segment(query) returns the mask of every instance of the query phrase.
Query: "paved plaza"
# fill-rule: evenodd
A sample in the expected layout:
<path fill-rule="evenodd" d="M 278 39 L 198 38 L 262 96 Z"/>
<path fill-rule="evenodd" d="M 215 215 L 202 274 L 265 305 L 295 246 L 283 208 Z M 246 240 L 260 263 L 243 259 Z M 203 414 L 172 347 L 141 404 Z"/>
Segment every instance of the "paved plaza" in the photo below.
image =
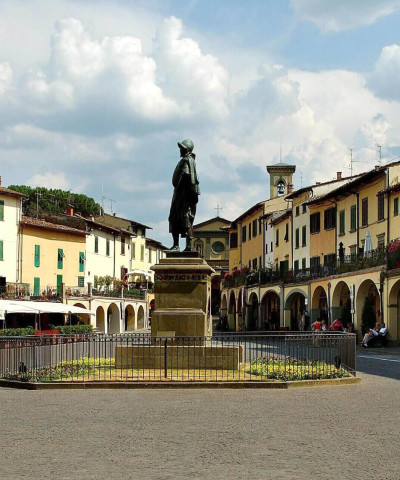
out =
<path fill-rule="evenodd" d="M 383 479 L 398 480 L 400 476 L 400 383 L 395 374 L 400 368 L 399 357 L 386 355 L 379 358 L 375 352 L 368 352 L 372 360 L 360 358 L 361 368 L 371 373 L 361 373 L 362 384 L 349 386 L 284 390 L 223 389 L 161 390 L 106 390 L 28 391 L 0 389 L 0 423 L 1 433 L 0 478 L 10 480 L 26 478 L 33 479 L 191 479 Z M 381 376 L 382 364 L 390 365 L 388 376 Z"/>

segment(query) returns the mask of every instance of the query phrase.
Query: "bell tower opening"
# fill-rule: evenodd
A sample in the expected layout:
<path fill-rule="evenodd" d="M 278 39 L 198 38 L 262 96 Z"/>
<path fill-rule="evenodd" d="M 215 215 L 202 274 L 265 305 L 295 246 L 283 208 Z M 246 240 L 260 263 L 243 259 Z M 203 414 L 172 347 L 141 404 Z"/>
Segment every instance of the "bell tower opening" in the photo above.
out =
<path fill-rule="evenodd" d="M 280 162 L 275 164 L 266 166 L 267 170 L 270 175 L 270 198 L 273 198 L 285 195 L 291 193 L 292 187 L 292 178 L 294 173 L 296 169 L 296 165 L 291 165 Z"/>

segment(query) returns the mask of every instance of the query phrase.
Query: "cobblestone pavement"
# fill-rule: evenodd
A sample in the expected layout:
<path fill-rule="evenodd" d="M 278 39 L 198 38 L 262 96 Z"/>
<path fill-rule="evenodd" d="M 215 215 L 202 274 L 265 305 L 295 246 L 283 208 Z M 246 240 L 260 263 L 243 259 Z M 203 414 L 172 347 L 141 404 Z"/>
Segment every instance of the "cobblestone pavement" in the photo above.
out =
<path fill-rule="evenodd" d="M 395 379 L 362 374 L 362 383 L 358 385 L 320 388 L 302 388 L 291 390 L 109 390 L 25 391 L 0 388 L 0 479 L 164 479 L 349 479 L 400 480 L 400 381 Z"/>

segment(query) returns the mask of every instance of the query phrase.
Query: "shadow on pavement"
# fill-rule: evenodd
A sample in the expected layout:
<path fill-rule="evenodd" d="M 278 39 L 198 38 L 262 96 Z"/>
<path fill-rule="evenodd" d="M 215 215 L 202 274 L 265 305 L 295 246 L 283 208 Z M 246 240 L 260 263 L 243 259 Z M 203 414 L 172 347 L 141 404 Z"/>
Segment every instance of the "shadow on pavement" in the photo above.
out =
<path fill-rule="evenodd" d="M 357 357 L 356 370 L 359 372 L 400 380 L 400 348 L 378 348 L 364 349 L 360 347 L 357 347 Z"/>

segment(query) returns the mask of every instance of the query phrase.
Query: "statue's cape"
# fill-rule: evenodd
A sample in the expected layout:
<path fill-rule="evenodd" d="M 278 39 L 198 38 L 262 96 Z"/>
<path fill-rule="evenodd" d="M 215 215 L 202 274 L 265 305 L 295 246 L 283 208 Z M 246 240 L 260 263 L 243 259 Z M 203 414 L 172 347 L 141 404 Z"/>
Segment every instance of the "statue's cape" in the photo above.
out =
<path fill-rule="evenodd" d="M 193 191 L 198 195 L 200 195 L 199 182 L 199 180 L 197 174 L 195 160 L 195 154 L 189 154 L 182 158 L 183 161 L 187 162 L 189 169 L 190 177 L 190 181 L 192 188 Z"/>

